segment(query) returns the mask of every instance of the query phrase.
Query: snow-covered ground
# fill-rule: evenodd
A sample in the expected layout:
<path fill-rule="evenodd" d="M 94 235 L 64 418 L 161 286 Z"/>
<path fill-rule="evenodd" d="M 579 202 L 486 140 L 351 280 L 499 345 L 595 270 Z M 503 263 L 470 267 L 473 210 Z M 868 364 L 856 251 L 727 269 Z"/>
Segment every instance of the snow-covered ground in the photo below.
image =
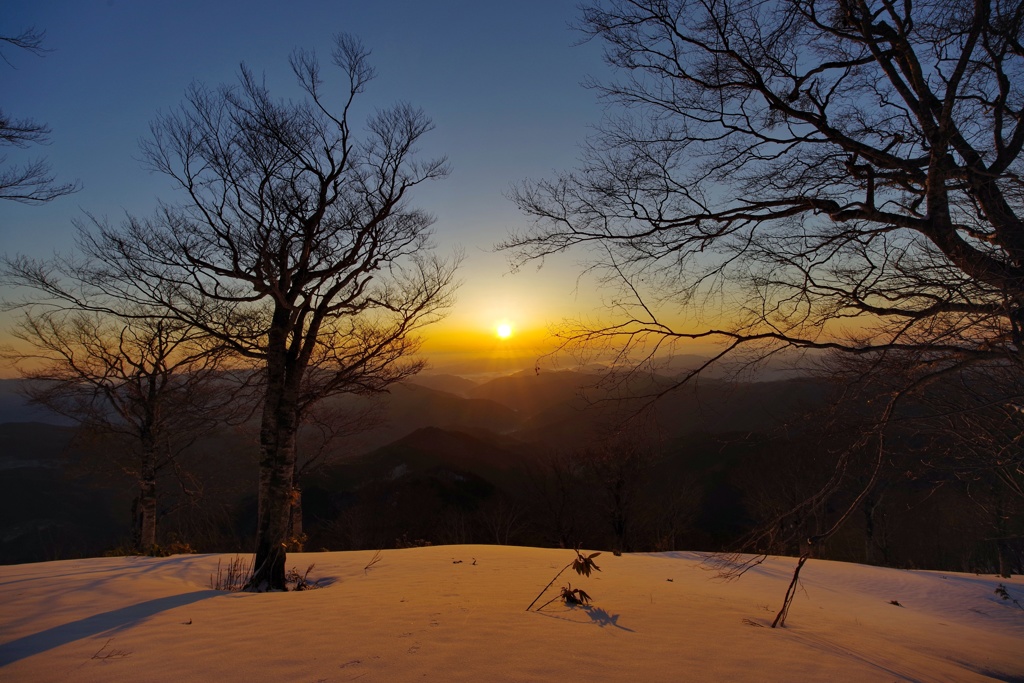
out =
<path fill-rule="evenodd" d="M 590 607 L 568 607 L 558 600 L 538 613 L 524 610 L 540 589 L 574 556 L 572 551 L 496 546 L 443 546 L 382 552 L 380 562 L 365 570 L 373 552 L 292 553 L 287 564 L 302 571 L 315 562 L 310 576 L 326 586 L 316 591 L 269 594 L 226 593 L 209 589 L 220 555 L 159 558 L 103 558 L 0 567 L 0 680 L 5 681 L 440 681 L 897 681 L 1024 680 L 1024 609 L 994 593 L 1000 584 L 1024 606 L 1024 580 L 951 573 L 897 570 L 812 560 L 804 567 L 801 586 L 784 629 L 768 629 L 795 566 L 792 558 L 772 558 L 737 581 L 721 582 L 692 552 L 596 558 L 603 571 L 587 579 L 568 572 L 559 580 L 584 589 L 595 600 Z"/>

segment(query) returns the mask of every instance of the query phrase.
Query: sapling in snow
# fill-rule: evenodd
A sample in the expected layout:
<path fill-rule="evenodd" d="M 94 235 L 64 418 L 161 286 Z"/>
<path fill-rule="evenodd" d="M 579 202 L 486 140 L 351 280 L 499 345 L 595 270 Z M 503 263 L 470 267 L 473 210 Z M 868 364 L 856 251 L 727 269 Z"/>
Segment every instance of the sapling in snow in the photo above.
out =
<path fill-rule="evenodd" d="M 536 603 L 557 580 L 562 573 L 571 568 L 581 576 L 589 577 L 593 571 L 601 571 L 594 561 L 595 557 L 599 556 L 601 552 L 595 552 L 588 555 L 583 555 L 578 548 L 575 549 L 576 557 L 558 572 L 534 599 L 525 611 L 530 611 Z M 562 598 L 568 604 L 577 605 L 587 605 L 592 598 L 581 589 L 573 589 L 570 584 L 561 589 L 559 596 L 538 607 L 538 611 L 558 598 Z"/>

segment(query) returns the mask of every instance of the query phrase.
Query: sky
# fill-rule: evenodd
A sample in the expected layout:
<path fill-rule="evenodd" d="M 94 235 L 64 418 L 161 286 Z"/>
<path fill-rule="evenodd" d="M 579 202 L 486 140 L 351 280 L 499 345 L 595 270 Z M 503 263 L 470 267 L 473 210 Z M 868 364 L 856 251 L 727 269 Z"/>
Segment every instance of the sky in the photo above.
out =
<path fill-rule="evenodd" d="M 545 350 L 546 331 L 563 319 L 597 315 L 600 301 L 592 282 L 580 281 L 578 256 L 550 258 L 541 270 L 529 266 L 512 275 L 505 254 L 494 252 L 493 245 L 529 223 L 506 196 L 513 183 L 573 168 L 590 129 L 603 115 L 595 93 L 580 85 L 587 77 L 607 77 L 599 43 L 588 42 L 569 25 L 577 19 L 576 0 L 521 0 L 512 4 L 471 0 L 256 0 L 180 0 L 172 3 L 142 0 L 5 0 L 0 20 L 2 35 L 13 35 L 31 26 L 45 31 L 45 57 L 4 48 L 0 71 L 0 106 L 6 114 L 45 122 L 53 129 L 49 147 L 8 153 L 8 162 L 45 155 L 61 182 L 78 180 L 82 191 L 39 207 L 0 201 L 0 252 L 42 257 L 73 250 L 73 221 L 88 213 L 118 221 L 128 214 L 147 216 L 161 199 L 172 203 L 180 198 L 169 178 L 144 170 L 138 146 L 157 113 L 177 106 L 191 81 L 215 85 L 236 82 L 240 62 L 265 75 L 273 94 L 297 96 L 287 57 L 296 46 L 315 51 L 327 62 L 334 33 L 352 33 L 370 47 L 377 76 L 359 102 L 362 117 L 402 100 L 423 108 L 436 125 L 421 147 L 424 158 L 447 155 L 453 171 L 447 179 L 421 189 L 412 202 L 433 214 L 439 252 L 465 251 L 457 306 L 444 322 L 426 331 L 424 351 L 441 367 L 460 356 L 527 358 Z M 513 335 L 502 341 L 494 332 L 502 320 L 512 325 Z M 12 326 L 10 314 L 0 319 L 1 334 Z"/>

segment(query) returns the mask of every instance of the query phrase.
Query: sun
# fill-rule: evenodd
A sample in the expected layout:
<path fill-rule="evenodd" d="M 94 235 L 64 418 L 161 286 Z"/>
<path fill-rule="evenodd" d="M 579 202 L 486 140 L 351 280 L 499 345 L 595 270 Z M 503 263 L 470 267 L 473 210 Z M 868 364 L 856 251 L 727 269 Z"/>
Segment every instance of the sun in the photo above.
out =
<path fill-rule="evenodd" d="M 496 324 L 495 333 L 499 339 L 507 339 L 511 337 L 513 333 L 512 325 L 508 322 L 504 321 Z"/>

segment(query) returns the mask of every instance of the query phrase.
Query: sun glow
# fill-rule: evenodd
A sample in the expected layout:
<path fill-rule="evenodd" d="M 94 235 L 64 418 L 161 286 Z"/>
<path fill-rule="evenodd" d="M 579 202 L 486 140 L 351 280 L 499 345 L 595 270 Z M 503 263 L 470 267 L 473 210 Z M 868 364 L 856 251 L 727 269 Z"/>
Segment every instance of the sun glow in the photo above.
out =
<path fill-rule="evenodd" d="M 512 324 L 506 321 L 502 321 L 497 324 L 495 328 L 496 336 L 500 339 L 509 339 L 513 333 Z"/>

